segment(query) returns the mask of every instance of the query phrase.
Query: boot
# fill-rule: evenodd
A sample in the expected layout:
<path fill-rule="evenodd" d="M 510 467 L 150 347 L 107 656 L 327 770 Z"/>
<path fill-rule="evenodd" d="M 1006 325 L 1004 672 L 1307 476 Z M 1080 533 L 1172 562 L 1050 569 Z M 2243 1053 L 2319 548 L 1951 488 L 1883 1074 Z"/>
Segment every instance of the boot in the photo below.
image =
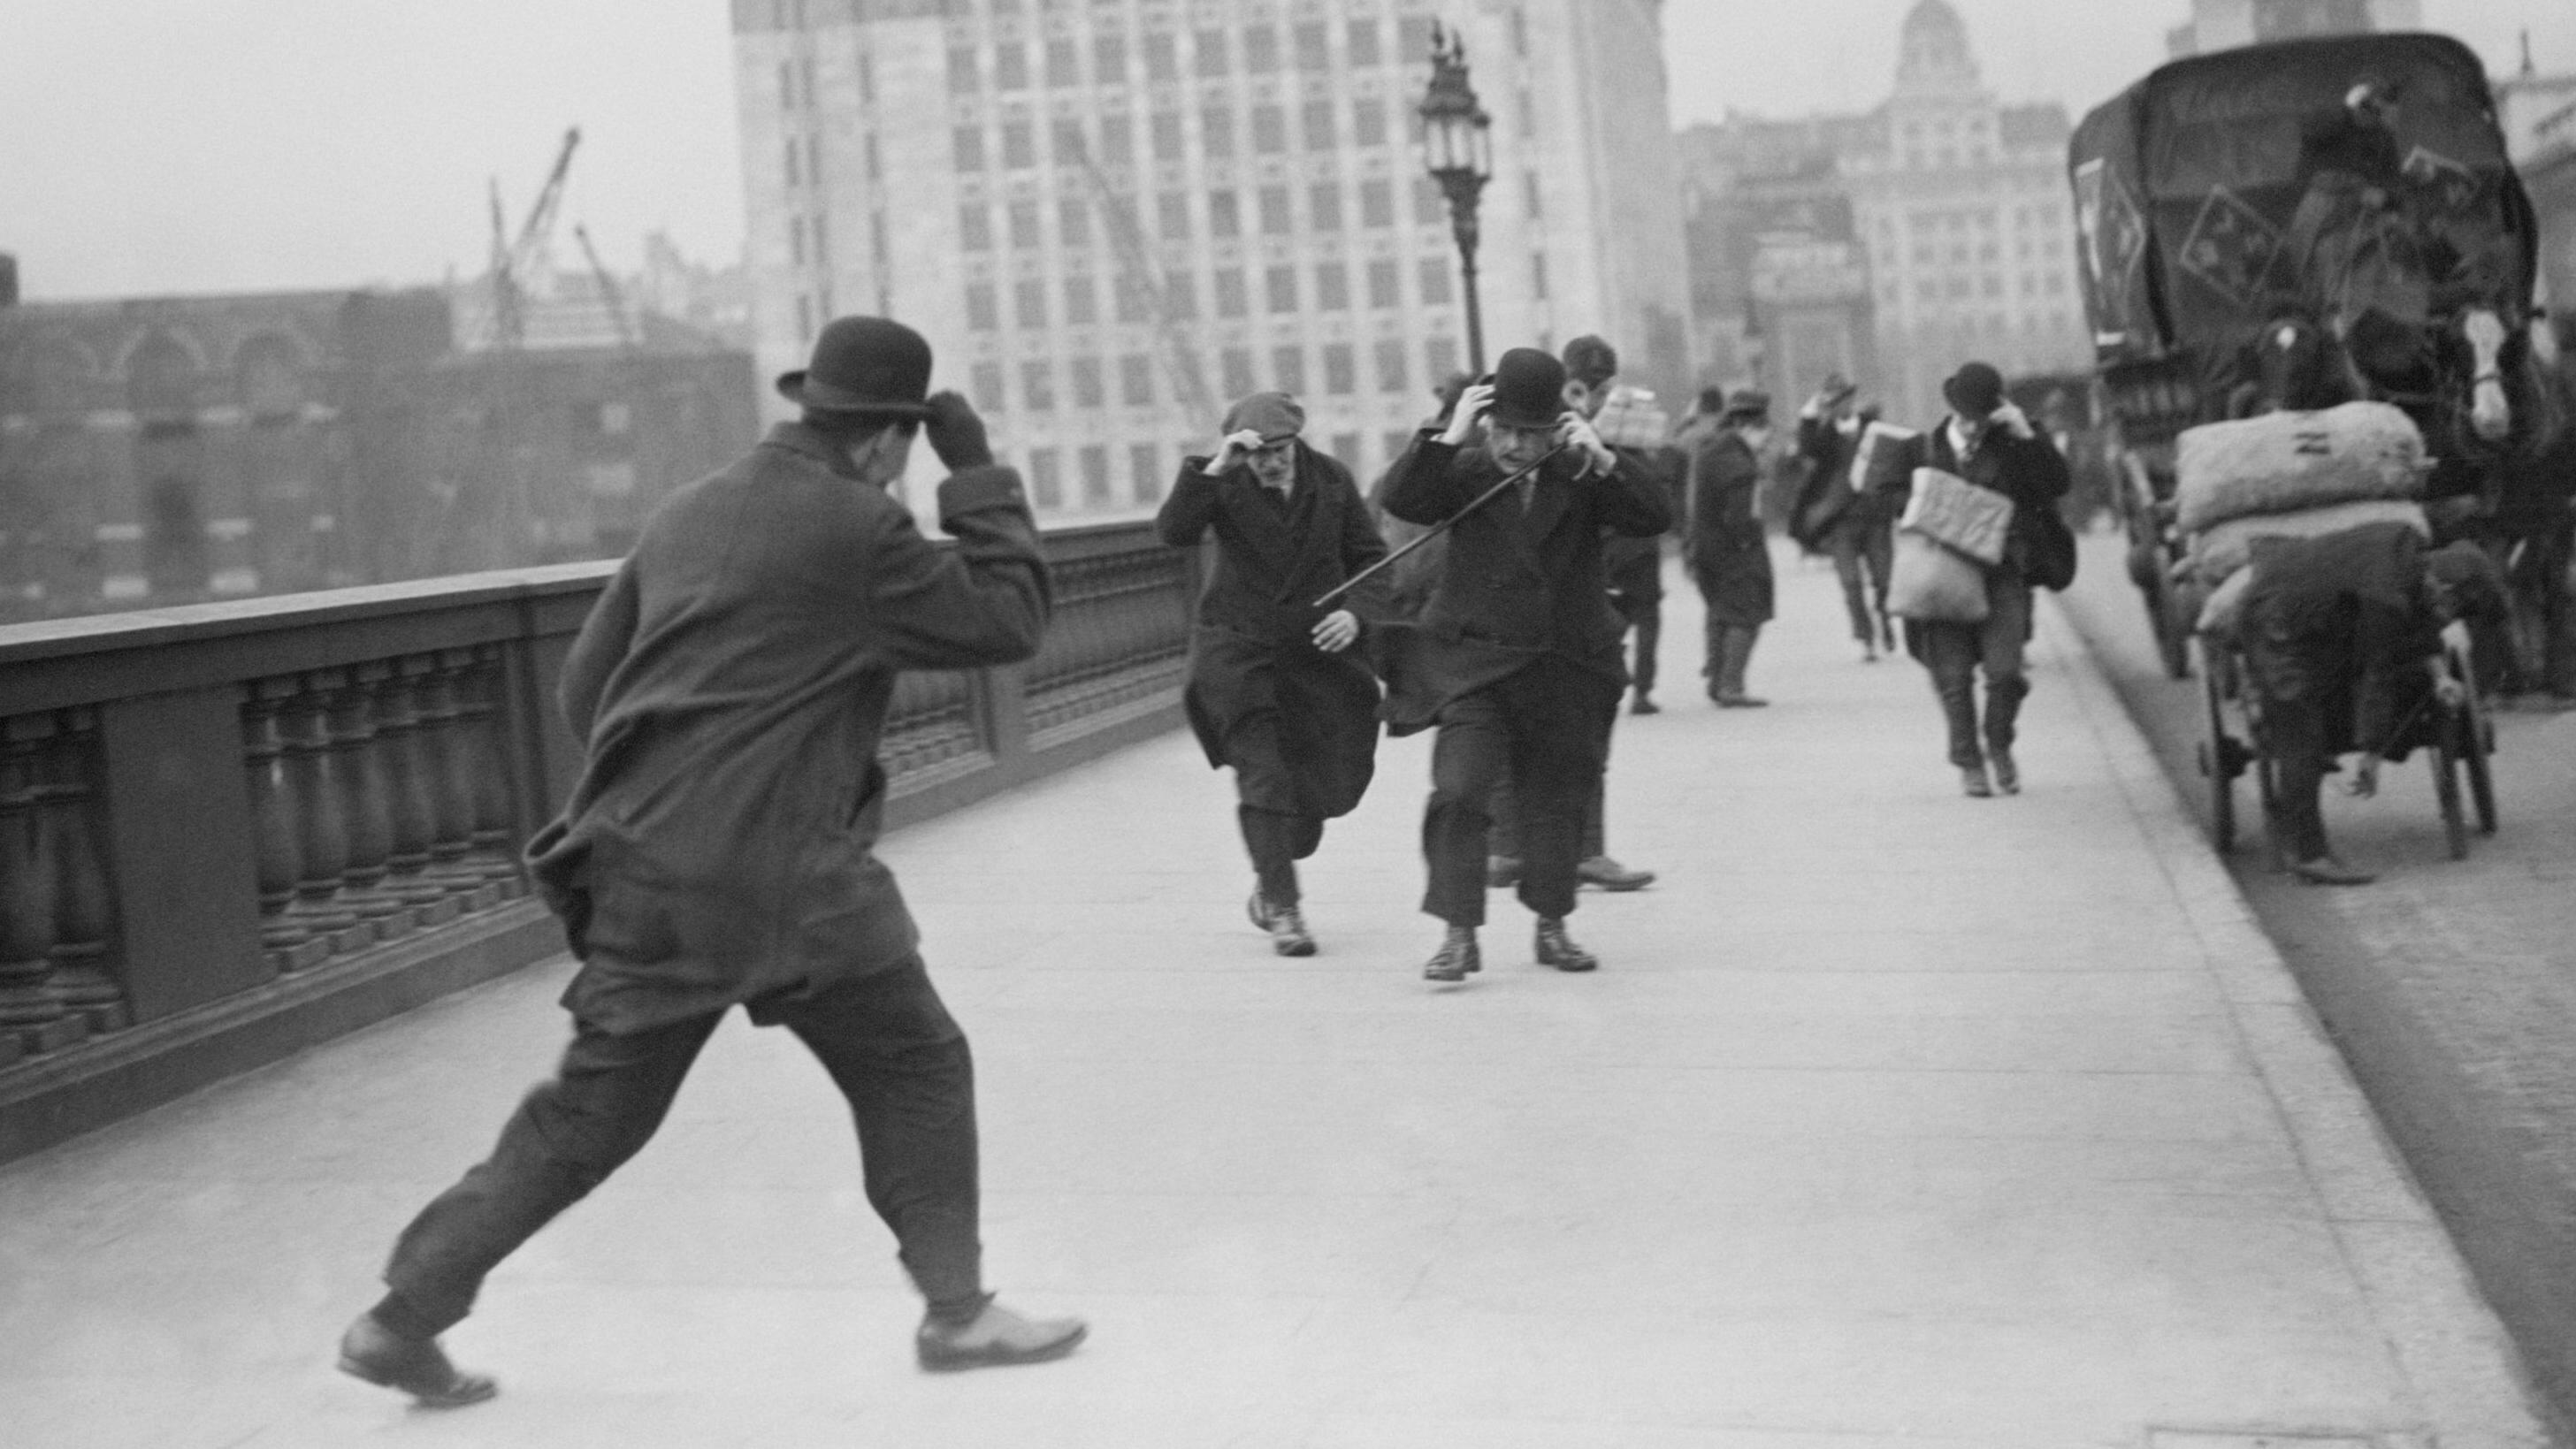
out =
<path fill-rule="evenodd" d="M 1753 708 L 1766 706 L 1769 701 L 1746 694 L 1745 675 L 1759 632 L 1758 627 L 1730 626 L 1725 631 L 1718 675 L 1713 691 L 1714 701 L 1722 708 Z"/>
<path fill-rule="evenodd" d="M 1635 693 L 1629 708 L 1631 715 L 1644 716 L 1660 713 L 1660 706 L 1655 703 L 1647 692 L 1640 690 Z"/>
<path fill-rule="evenodd" d="M 1994 792 L 1989 780 L 1986 767 L 1982 764 L 1961 767 L 1961 776 L 1964 793 L 1971 798 L 1991 798 Z"/>
<path fill-rule="evenodd" d="M 1087 1336 L 1087 1325 L 1079 1318 L 1029 1319 L 988 1299 L 973 1320 L 950 1326 L 926 1318 L 916 1335 L 917 1360 L 924 1370 L 942 1372 L 1037 1363 L 1061 1358 L 1072 1352 Z"/>
<path fill-rule="evenodd" d="M 1591 972 L 1599 966 L 1598 958 L 1571 940 L 1562 917 L 1541 917 L 1537 924 L 1535 934 L 1535 950 L 1539 963 L 1569 973 Z"/>
<path fill-rule="evenodd" d="M 1306 957 L 1316 954 L 1317 946 L 1302 919 L 1301 909 L 1297 905 L 1272 906 L 1257 886 L 1248 903 L 1248 913 L 1254 925 L 1270 934 L 1275 954 L 1290 957 Z"/>
<path fill-rule="evenodd" d="M 359 1317 L 344 1334 L 339 1347 L 339 1370 L 370 1383 L 409 1393 L 420 1407 L 438 1409 L 461 1407 L 492 1399 L 498 1387 L 488 1376 L 458 1372 L 434 1339 L 418 1340 L 399 1337 L 370 1312 Z"/>
<path fill-rule="evenodd" d="M 1481 970 L 1480 954 L 1474 927 L 1452 925 L 1448 927 L 1442 944 L 1425 966 L 1423 973 L 1425 980 L 1447 983 L 1461 982 L 1470 974 Z"/>
<path fill-rule="evenodd" d="M 2340 886 L 2366 885 L 2375 881 L 2376 875 L 2351 866 L 2329 853 L 2308 860 L 2292 862 L 2289 869 L 2306 883 L 2317 885 Z"/>
<path fill-rule="evenodd" d="M 1590 883 L 1612 892 L 1625 892 L 1641 889 L 1653 883 L 1656 878 L 1655 872 L 1629 869 L 1605 854 L 1590 857 L 1577 864 L 1578 883 Z"/>
<path fill-rule="evenodd" d="M 1990 754 L 1990 763 L 1995 787 L 2004 795 L 2011 796 L 2020 794 L 2020 781 L 2015 761 L 2009 752 L 1998 750 Z"/>

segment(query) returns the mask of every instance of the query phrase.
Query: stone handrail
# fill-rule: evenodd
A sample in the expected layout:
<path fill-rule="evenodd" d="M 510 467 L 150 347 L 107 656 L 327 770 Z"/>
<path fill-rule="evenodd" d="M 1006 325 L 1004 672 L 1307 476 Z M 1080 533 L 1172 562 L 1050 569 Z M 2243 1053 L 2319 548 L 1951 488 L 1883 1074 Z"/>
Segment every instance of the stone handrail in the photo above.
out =
<path fill-rule="evenodd" d="M 0 1161 L 558 951 L 562 937 L 528 892 L 517 850 L 567 792 L 580 757 L 553 704 L 565 652 L 614 565 L 594 562 L 0 627 Z M 1158 546 L 1148 524 L 1121 523 L 1048 534 L 1057 609 L 1038 658 L 1015 668 L 901 677 L 880 755 L 890 777 L 888 821 L 900 826 L 1175 725 L 1198 556 Z"/>

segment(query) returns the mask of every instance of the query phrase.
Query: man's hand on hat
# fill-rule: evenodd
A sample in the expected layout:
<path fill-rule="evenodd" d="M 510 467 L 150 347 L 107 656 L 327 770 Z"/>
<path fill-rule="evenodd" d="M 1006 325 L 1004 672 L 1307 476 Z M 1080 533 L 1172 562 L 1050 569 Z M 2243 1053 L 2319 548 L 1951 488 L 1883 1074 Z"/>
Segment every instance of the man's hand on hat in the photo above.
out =
<path fill-rule="evenodd" d="M 1989 418 L 1989 426 L 2002 427 L 2021 440 L 2028 441 L 2035 437 L 2035 431 L 2031 422 L 2019 405 L 2008 400 L 2001 404 Z"/>
<path fill-rule="evenodd" d="M 931 446 L 943 465 L 953 473 L 976 467 L 990 466 L 994 461 L 984 424 L 967 399 L 955 391 L 943 391 L 930 395 L 925 402 L 930 411 L 924 427 Z"/>
<path fill-rule="evenodd" d="M 1264 447 L 1264 440 L 1257 430 L 1247 428 L 1238 430 L 1222 438 L 1218 454 L 1204 467 L 1204 472 L 1211 476 L 1219 476 L 1247 463 L 1250 455 Z"/>
<path fill-rule="evenodd" d="M 1491 407 L 1495 389 L 1491 382 L 1478 382 L 1465 388 L 1451 414 L 1448 424 L 1439 441 L 1453 447 L 1463 446 L 1473 439 L 1477 422 Z"/>
<path fill-rule="evenodd" d="M 1350 647 L 1359 637 L 1360 625 L 1356 616 L 1349 610 L 1336 610 L 1319 621 L 1312 632 L 1312 640 L 1318 649 L 1326 653 L 1338 653 Z"/>
<path fill-rule="evenodd" d="M 1585 452 L 1591 459 L 1591 472 L 1605 476 L 1616 469 L 1618 459 L 1615 453 L 1601 437 L 1591 421 L 1576 413 L 1567 413 L 1557 435 L 1560 446 L 1574 446 Z"/>

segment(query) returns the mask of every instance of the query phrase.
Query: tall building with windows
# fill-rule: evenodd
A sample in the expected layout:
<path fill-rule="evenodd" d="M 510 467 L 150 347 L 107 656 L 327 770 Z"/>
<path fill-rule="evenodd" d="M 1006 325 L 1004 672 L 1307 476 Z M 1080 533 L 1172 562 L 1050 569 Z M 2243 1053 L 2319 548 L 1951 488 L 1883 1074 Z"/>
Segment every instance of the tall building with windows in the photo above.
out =
<path fill-rule="evenodd" d="M 1658 0 L 742 0 L 733 10 L 757 356 L 766 372 L 798 366 L 821 322 L 841 312 L 883 312 L 921 329 L 939 350 L 939 384 L 968 392 L 1051 521 L 1128 513 L 1155 506 L 1185 450 L 1207 448 L 1227 400 L 1266 387 L 1298 393 L 1309 410 L 1308 438 L 1370 477 L 1428 413 L 1434 385 L 1467 363 L 1457 261 L 1446 205 L 1423 174 L 1414 129 L 1435 17 L 1459 26 L 1493 130 L 1496 178 L 1483 197 L 1482 297 L 1489 351 L 1598 330 L 1620 343 L 1635 373 L 1691 375 L 1677 178 L 1662 86 Z"/>

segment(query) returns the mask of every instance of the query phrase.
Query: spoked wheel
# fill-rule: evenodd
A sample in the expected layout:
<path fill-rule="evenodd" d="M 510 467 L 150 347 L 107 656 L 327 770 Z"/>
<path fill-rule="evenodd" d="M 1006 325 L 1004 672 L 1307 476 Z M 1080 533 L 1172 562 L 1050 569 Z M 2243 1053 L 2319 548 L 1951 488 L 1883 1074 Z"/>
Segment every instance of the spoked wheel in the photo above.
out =
<path fill-rule="evenodd" d="M 2210 798 L 2209 830 L 2215 850 L 2223 854 L 2233 849 L 2236 832 L 2234 781 L 2243 768 L 2242 747 L 2227 733 L 2222 676 L 2205 641 L 2193 640 L 2190 647 L 2198 657 L 2204 707 L 2204 736 L 2197 748 L 2197 765 L 2208 783 Z"/>
<path fill-rule="evenodd" d="M 2268 867 L 2276 873 L 2286 870 L 2289 864 L 2289 851 L 2282 811 L 2282 798 L 2277 765 L 2268 753 L 2262 749 L 2258 739 L 2254 758 L 2257 792 L 2263 819 Z"/>
<path fill-rule="evenodd" d="M 2162 663 L 2169 677 L 2176 680 L 2189 679 L 2192 667 L 2191 629 L 2194 621 L 2182 617 L 2183 605 L 2171 580 L 2159 573 L 2145 601 L 2151 617 Z"/>
<path fill-rule="evenodd" d="M 2451 712 L 2436 731 L 2433 748 L 2426 752 L 2433 774 L 2449 857 L 2454 861 L 2466 859 L 2468 851 L 2468 832 L 2460 785 L 2462 746 L 2461 714 Z"/>
<path fill-rule="evenodd" d="M 2459 732 L 2462 743 L 2461 755 L 2479 833 L 2492 836 L 2499 827 L 2490 760 L 2494 751 L 2494 727 L 2484 701 L 2472 684 L 2459 715 Z M 2456 676 L 2468 680 L 2466 662 L 2454 651 L 2451 657 Z"/>

